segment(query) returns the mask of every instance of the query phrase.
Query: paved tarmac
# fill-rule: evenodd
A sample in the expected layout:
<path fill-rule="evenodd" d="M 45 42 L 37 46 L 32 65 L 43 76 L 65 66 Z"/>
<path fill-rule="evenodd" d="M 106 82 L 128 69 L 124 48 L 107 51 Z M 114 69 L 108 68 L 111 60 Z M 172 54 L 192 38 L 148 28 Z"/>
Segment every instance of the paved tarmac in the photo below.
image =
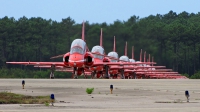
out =
<path fill-rule="evenodd" d="M 35 96 L 40 95 L 49 95 L 53 93 L 56 99 L 56 103 L 52 106 L 45 106 L 45 104 L 0 104 L 0 112 L 22 112 L 26 111 L 31 112 L 70 112 L 84 112 L 103 112 L 101 111 L 110 112 L 119 112 L 123 111 L 138 112 L 200 112 L 200 80 L 184 79 L 25 79 L 25 89 L 22 89 L 22 79 L 0 79 L 0 92 L 4 91 L 29 95 Z M 190 94 L 190 101 L 187 103 L 185 95 L 185 90 L 188 90 Z M 86 93 L 86 88 L 91 88 L 94 87 L 94 92 L 90 95 Z M 110 93 L 110 87 L 111 83 L 114 87 L 113 90 L 113 94 Z"/>

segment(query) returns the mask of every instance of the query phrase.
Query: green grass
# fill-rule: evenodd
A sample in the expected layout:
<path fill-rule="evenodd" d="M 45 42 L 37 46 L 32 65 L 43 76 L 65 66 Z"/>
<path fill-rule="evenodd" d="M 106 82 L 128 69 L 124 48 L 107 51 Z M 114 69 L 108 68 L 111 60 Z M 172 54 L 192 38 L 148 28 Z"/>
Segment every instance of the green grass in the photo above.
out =
<path fill-rule="evenodd" d="M 29 96 L 18 94 L 6 92 L 0 92 L 0 104 L 43 104 L 51 102 L 50 96 Z"/>
<path fill-rule="evenodd" d="M 49 106 L 49 102 L 45 102 L 45 106 Z"/>
<path fill-rule="evenodd" d="M 91 94 L 94 90 L 94 88 L 87 88 L 86 90 L 87 94 Z"/>

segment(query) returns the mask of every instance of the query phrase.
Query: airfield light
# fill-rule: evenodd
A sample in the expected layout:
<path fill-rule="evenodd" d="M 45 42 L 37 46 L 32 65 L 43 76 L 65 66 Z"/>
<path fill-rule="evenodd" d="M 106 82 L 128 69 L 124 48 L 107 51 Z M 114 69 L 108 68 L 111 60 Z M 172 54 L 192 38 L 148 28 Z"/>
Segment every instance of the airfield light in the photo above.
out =
<path fill-rule="evenodd" d="M 22 89 L 24 89 L 25 82 L 26 81 L 22 80 Z"/>
<path fill-rule="evenodd" d="M 110 85 L 110 90 L 112 95 L 113 88 L 113 85 Z"/>
<path fill-rule="evenodd" d="M 55 106 L 53 104 L 55 99 L 54 94 L 52 94 L 50 95 L 52 106 Z"/>
<path fill-rule="evenodd" d="M 189 93 L 187 89 L 185 92 L 186 99 L 187 97 L 187 102 L 189 102 Z"/>

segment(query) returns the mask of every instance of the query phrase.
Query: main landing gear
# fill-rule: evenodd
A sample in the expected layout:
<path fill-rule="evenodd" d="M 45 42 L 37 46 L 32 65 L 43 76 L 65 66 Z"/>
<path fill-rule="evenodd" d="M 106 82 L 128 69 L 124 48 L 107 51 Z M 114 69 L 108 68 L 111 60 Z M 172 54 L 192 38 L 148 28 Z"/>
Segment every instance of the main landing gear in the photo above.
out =
<path fill-rule="evenodd" d="M 55 66 L 56 65 L 51 65 L 50 71 L 51 69 L 50 78 L 50 79 L 54 79 Z"/>
<path fill-rule="evenodd" d="M 87 79 L 87 76 L 85 74 L 84 69 L 82 69 L 82 73 L 85 79 Z"/>

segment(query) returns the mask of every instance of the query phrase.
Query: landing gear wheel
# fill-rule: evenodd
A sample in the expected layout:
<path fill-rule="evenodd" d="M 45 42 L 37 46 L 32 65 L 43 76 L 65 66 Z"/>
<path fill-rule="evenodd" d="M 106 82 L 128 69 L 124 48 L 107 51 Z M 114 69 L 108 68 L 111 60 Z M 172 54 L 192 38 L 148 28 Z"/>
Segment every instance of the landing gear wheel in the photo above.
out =
<path fill-rule="evenodd" d="M 50 79 L 54 79 L 54 77 L 55 65 L 51 65 L 50 71 L 51 69 L 50 78 Z"/>
<path fill-rule="evenodd" d="M 118 78 L 118 74 L 114 74 L 113 78 L 116 79 Z"/>
<path fill-rule="evenodd" d="M 91 78 L 94 79 L 96 74 L 96 71 L 95 71 L 91 73 Z"/>
<path fill-rule="evenodd" d="M 77 68 L 75 66 L 74 68 L 74 79 L 78 79 L 77 72 Z"/>
<path fill-rule="evenodd" d="M 84 78 L 87 79 L 87 77 L 84 73 Z"/>
<path fill-rule="evenodd" d="M 78 76 L 75 76 L 74 79 L 78 79 Z"/>
<path fill-rule="evenodd" d="M 54 79 L 54 73 L 51 72 L 50 75 L 50 79 Z"/>
<path fill-rule="evenodd" d="M 50 79 L 55 79 L 53 78 L 55 77 L 50 75 Z"/>
<path fill-rule="evenodd" d="M 85 74 L 84 69 L 82 69 L 82 73 L 85 79 L 87 79 L 87 76 Z"/>
<path fill-rule="evenodd" d="M 134 71 L 133 76 L 134 77 L 132 78 L 137 79 L 136 73 Z"/>
<path fill-rule="evenodd" d="M 108 70 L 109 68 L 106 64 L 105 69 L 105 73 L 106 71 L 105 76 L 104 78 L 106 79 L 110 79 L 109 78 Z"/>
<path fill-rule="evenodd" d="M 124 70 L 121 70 L 121 79 L 124 79 Z"/>

